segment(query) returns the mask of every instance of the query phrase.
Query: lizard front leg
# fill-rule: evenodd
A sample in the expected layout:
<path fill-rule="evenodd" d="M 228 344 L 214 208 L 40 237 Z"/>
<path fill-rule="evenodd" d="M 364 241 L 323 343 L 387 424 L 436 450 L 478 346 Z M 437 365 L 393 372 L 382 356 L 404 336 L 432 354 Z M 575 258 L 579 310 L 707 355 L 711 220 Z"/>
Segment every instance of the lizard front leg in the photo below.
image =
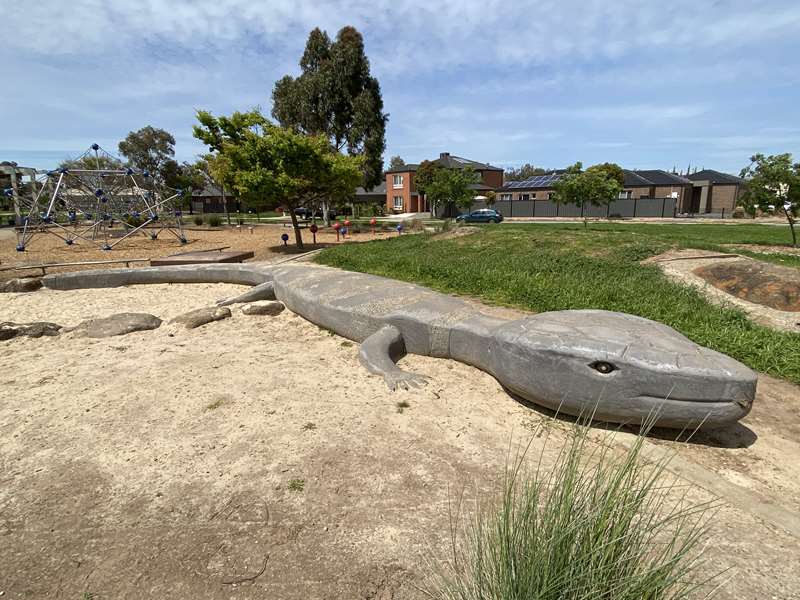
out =
<path fill-rule="evenodd" d="M 249 290 L 237 296 L 217 301 L 217 306 L 226 306 L 238 303 L 247 303 L 262 300 L 275 300 L 274 286 L 272 280 L 253 287 Z"/>
<path fill-rule="evenodd" d="M 383 376 L 386 383 L 390 390 L 417 388 L 427 384 L 427 377 L 404 371 L 397 366 L 395 361 L 405 354 L 405 346 L 402 335 L 399 329 L 392 325 L 386 325 L 365 339 L 360 348 L 359 355 L 360 361 L 370 373 Z"/>

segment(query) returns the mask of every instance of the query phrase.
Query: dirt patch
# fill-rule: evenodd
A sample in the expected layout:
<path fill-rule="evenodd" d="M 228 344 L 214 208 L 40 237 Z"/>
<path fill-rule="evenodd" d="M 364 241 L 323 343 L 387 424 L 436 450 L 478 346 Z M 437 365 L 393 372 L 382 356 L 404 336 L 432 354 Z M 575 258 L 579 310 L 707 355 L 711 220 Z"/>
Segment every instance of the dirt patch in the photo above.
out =
<path fill-rule="evenodd" d="M 215 230 L 186 230 L 187 244 L 181 245 L 175 237 L 165 232 L 155 241 L 140 235 L 129 238 L 110 251 L 105 251 L 94 245 L 80 240 L 71 246 L 66 246 L 62 240 L 53 235 L 42 234 L 34 238 L 24 253 L 16 252 L 16 240 L 13 229 L 0 229 L 0 262 L 3 266 L 127 259 L 146 259 L 184 252 L 204 250 L 226 246 L 236 250 L 249 250 L 255 252 L 254 261 L 275 260 L 287 255 L 343 243 L 358 242 L 397 236 L 397 232 L 376 230 L 374 234 L 370 231 L 348 234 L 347 238 L 337 237 L 333 229 L 322 229 L 316 233 L 316 244 L 312 244 L 312 233 L 306 229 L 301 230 L 306 250 L 299 250 L 294 244 L 294 234 L 290 227 L 275 224 L 269 225 L 221 227 Z M 39 275 L 42 271 L 32 270 L 0 270 L 0 281 L 21 277 Z M 124 266 L 123 264 L 110 265 L 66 267 L 55 269 L 48 269 L 48 273 L 72 271 L 89 268 L 112 268 Z M 282 233 L 291 236 L 287 246 L 281 239 Z M 148 266 L 147 263 L 132 263 L 131 266 Z"/>
<path fill-rule="evenodd" d="M 404 368 L 429 375 L 432 383 L 421 390 L 390 393 L 380 379 L 368 375 L 358 363 L 358 346 L 320 329 L 287 310 L 274 317 L 247 317 L 234 307 L 232 318 L 191 330 L 167 327 L 110 339 L 46 338 L 0 342 L 3 393 L 0 408 L 0 586 L 6 597 L 77 598 L 88 591 L 100 598 L 327 598 L 422 599 L 426 560 L 444 555 L 449 539 L 448 504 L 463 490 L 466 503 L 498 490 L 507 458 L 541 424 L 543 435 L 532 440 L 531 457 L 544 452 L 546 465 L 560 448 L 567 424 L 514 401 L 491 376 L 456 361 L 410 356 L 402 361 Z M 800 510 L 800 445 L 796 428 L 800 415 L 800 395 L 794 386 L 762 376 L 752 414 L 740 425 L 686 444 L 654 439 L 727 484 L 757 491 L 765 503 Z M 709 568 L 732 567 L 719 599 L 800 597 L 800 543 L 774 522 L 762 520 L 724 496 L 707 541 Z M 0 298 L 3 311 L 23 319 L 60 318 L 64 323 L 124 311 L 147 311 L 165 319 L 235 293 L 235 285 L 156 285 L 98 290 L 10 294 Z M 691 499 L 708 500 L 710 494 L 696 489 Z"/>
<path fill-rule="evenodd" d="M 753 252 L 773 254 L 784 254 L 800 256 L 800 248 L 785 246 L 762 245 L 756 244 L 740 245 L 742 244 L 726 244 L 723 246 L 735 249 L 748 250 Z"/>
<path fill-rule="evenodd" d="M 783 311 L 796 312 L 800 311 L 800 270 L 749 260 L 728 260 L 696 268 L 693 272 L 716 287 L 743 300 Z"/>
<path fill-rule="evenodd" d="M 796 269 L 769 264 L 749 258 L 735 255 L 721 254 L 703 250 L 685 249 L 671 251 L 646 259 L 642 264 L 655 264 L 673 280 L 696 287 L 711 301 L 719 305 L 736 307 L 744 311 L 757 323 L 785 331 L 800 332 L 800 317 L 797 313 L 800 276 Z"/>
<path fill-rule="evenodd" d="M 480 231 L 480 228 L 471 226 L 464 226 L 460 227 L 457 227 L 453 229 L 439 233 L 434 236 L 436 240 L 443 240 L 459 238 L 474 234 Z"/>

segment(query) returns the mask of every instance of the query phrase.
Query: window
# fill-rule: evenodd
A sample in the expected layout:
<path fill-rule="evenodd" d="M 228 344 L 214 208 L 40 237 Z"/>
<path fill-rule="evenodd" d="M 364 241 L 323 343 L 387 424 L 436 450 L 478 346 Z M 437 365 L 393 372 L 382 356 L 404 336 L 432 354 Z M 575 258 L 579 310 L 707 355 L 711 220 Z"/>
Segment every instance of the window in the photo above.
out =
<path fill-rule="evenodd" d="M 528 201 L 530 198 L 530 194 L 520 194 L 519 199 L 521 201 Z"/>
<path fill-rule="evenodd" d="M 393 188 L 397 189 L 398 188 L 402 188 L 403 186 L 403 175 L 393 175 Z"/>
<path fill-rule="evenodd" d="M 621 191 L 618 196 L 619 199 L 630 199 L 631 197 L 631 191 L 629 190 L 624 190 L 626 191 Z"/>
<path fill-rule="evenodd" d="M 511 201 L 512 198 L 512 194 L 510 193 L 502 193 L 500 196 L 500 201 Z"/>
<path fill-rule="evenodd" d="M 403 196 L 394 196 L 393 199 L 393 208 L 397 210 L 402 210 L 403 208 Z"/>

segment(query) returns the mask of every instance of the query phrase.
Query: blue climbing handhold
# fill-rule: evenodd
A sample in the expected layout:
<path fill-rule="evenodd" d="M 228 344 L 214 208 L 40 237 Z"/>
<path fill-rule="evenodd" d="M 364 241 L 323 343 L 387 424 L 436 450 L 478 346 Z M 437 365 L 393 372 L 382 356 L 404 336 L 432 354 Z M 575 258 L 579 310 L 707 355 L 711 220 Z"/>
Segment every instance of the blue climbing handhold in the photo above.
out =
<path fill-rule="evenodd" d="M 95 192 L 95 196 L 99 198 L 100 197 L 104 194 L 103 190 L 101 189 L 96 189 Z"/>
<path fill-rule="evenodd" d="M 16 251 L 19 252 L 24 252 L 25 250 L 25 246 L 24 244 L 20 244 L 16 246 Z"/>
<path fill-rule="evenodd" d="M 91 146 L 91 149 L 96 151 L 99 150 L 100 147 L 99 146 L 97 143 L 93 143 Z"/>
<path fill-rule="evenodd" d="M 73 244 L 73 240 L 69 239 L 65 240 L 66 246 L 67 244 L 69 246 Z"/>
<path fill-rule="evenodd" d="M 126 169 L 126 174 L 128 175 L 132 175 L 134 173 L 133 169 L 129 168 Z"/>
<path fill-rule="evenodd" d="M 142 173 L 143 177 L 147 178 L 148 177 L 150 176 L 149 171 L 145 170 Z"/>

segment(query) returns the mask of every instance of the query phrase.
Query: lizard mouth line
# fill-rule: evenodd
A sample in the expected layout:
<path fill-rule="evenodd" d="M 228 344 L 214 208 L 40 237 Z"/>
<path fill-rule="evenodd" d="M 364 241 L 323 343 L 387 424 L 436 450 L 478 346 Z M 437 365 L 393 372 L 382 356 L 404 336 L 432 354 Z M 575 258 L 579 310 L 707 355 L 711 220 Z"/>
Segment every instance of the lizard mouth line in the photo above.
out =
<path fill-rule="evenodd" d="M 740 402 L 735 399 L 703 398 L 681 398 L 669 396 L 657 396 L 644 394 L 644 395 L 633 396 L 632 400 L 660 403 L 692 404 L 727 405 Z"/>

